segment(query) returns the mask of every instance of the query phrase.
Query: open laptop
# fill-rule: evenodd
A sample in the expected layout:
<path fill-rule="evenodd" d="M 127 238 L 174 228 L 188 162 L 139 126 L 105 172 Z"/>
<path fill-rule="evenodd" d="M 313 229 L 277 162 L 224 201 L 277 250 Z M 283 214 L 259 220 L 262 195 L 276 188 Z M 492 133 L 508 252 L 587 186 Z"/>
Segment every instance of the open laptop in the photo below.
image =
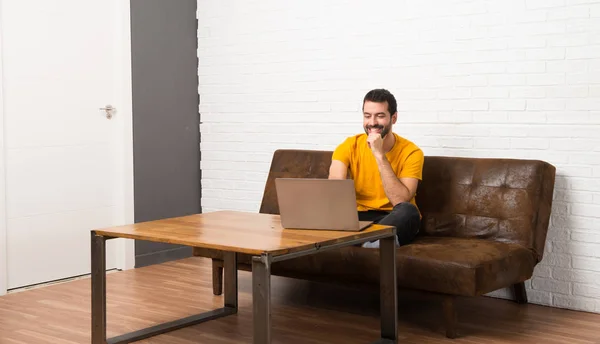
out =
<path fill-rule="evenodd" d="M 282 227 L 290 229 L 332 230 L 351 231 L 360 231 L 372 224 L 372 221 L 359 221 L 356 203 L 355 189 L 353 180 L 348 179 L 340 180 L 304 178 L 275 178 L 275 184 Z"/>

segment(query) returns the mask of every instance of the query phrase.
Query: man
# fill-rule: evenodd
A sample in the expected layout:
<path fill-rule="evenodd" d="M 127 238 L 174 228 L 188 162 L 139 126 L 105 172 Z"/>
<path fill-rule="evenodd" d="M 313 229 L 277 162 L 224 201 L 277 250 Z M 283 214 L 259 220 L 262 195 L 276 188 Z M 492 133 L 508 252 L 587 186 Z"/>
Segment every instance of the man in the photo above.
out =
<path fill-rule="evenodd" d="M 354 180 L 359 215 L 359 219 L 371 221 L 381 224 L 395 226 L 397 230 L 397 245 L 406 245 L 414 239 L 420 228 L 421 216 L 415 201 L 415 196 L 418 184 L 422 177 L 424 155 L 420 148 L 408 140 L 392 132 L 392 126 L 397 120 L 397 104 L 394 96 L 386 89 L 374 89 L 366 94 L 363 101 L 363 125 L 365 133 L 349 137 L 334 150 L 328 179 L 346 179 L 349 172 L 349 177 Z M 365 243 L 362 247 L 379 247 L 379 241 Z"/>

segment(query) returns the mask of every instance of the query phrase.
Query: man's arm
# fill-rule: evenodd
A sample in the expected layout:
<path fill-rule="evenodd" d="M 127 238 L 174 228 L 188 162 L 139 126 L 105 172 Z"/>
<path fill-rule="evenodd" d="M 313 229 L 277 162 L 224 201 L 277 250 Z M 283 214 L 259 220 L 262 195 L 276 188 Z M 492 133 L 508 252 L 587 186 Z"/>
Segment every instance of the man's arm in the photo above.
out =
<path fill-rule="evenodd" d="M 336 160 L 332 160 L 330 167 L 328 180 L 329 179 L 346 179 L 347 175 L 347 167 L 342 161 Z"/>
<path fill-rule="evenodd" d="M 390 202 L 394 206 L 400 203 L 410 201 L 416 193 L 419 179 L 411 177 L 398 178 L 392 168 L 383 151 L 383 140 L 380 134 L 373 133 L 367 138 L 367 142 L 376 160 L 382 181 L 384 191 Z"/>
<path fill-rule="evenodd" d="M 376 156 L 376 160 L 378 165 L 385 193 L 393 206 L 402 202 L 408 202 L 413 198 L 416 192 L 418 184 L 418 178 L 398 178 L 395 174 L 387 158 L 384 156 Z"/>

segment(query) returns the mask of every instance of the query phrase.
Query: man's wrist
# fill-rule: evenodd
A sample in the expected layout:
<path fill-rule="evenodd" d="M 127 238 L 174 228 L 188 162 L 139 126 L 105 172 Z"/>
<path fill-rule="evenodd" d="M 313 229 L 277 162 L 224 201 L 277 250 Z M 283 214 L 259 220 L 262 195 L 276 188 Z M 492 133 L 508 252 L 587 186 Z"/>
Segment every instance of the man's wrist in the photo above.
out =
<path fill-rule="evenodd" d="M 374 155 L 377 162 L 379 164 L 386 162 L 387 162 L 387 158 L 386 158 L 385 154 L 381 153 L 375 153 Z"/>

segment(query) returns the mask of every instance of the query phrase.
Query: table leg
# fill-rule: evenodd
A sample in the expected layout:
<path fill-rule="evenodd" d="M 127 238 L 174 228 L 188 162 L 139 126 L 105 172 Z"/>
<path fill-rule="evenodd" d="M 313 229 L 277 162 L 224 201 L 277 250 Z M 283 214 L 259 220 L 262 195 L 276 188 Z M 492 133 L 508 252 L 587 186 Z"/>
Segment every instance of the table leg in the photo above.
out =
<path fill-rule="evenodd" d="M 106 239 L 91 232 L 91 280 L 92 294 L 91 299 L 92 340 L 92 344 L 106 344 L 106 261 L 105 256 L 106 252 L 105 245 Z"/>
<path fill-rule="evenodd" d="M 397 302 L 396 257 L 396 250 L 394 236 L 380 240 L 380 301 L 381 323 L 381 338 L 380 343 L 397 343 L 398 337 Z"/>
<path fill-rule="evenodd" d="M 271 344 L 271 317 L 270 310 L 271 302 L 270 298 L 271 280 L 271 256 L 263 254 L 261 257 L 253 257 L 252 266 L 253 300 L 253 344 Z"/>
<path fill-rule="evenodd" d="M 224 306 L 231 309 L 235 313 L 237 313 L 238 305 L 238 282 L 237 259 L 237 254 L 234 252 L 225 252 L 224 261 Z"/>
<path fill-rule="evenodd" d="M 237 256 L 232 252 L 225 252 L 224 263 L 225 282 L 224 308 L 210 311 L 153 326 L 111 338 L 106 338 L 106 253 L 105 244 L 107 237 L 99 236 L 92 232 L 91 237 L 91 265 L 92 273 L 91 277 L 92 291 L 92 344 L 121 344 L 130 343 L 178 329 L 237 313 L 238 303 L 238 289 Z"/>

